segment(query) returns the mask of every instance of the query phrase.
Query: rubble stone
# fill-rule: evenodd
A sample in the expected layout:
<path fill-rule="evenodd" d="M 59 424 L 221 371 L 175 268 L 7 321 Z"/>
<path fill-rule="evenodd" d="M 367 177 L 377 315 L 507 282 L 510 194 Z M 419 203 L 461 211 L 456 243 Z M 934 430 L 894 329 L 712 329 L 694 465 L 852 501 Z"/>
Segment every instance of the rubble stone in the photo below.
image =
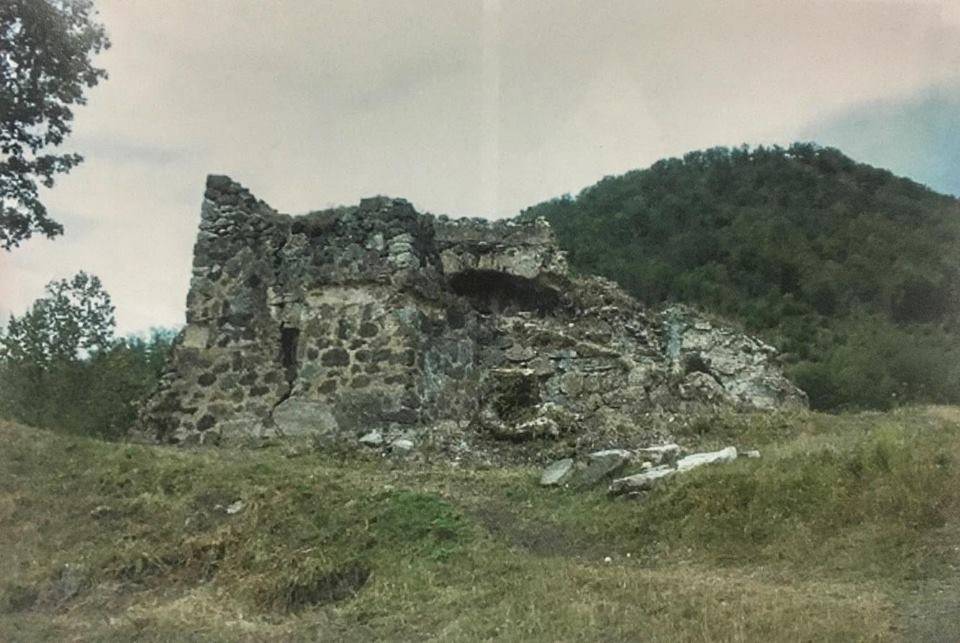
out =
<path fill-rule="evenodd" d="M 138 432 L 154 441 L 183 444 L 249 444 L 251 440 L 281 437 L 356 443 L 358 434 L 417 435 L 417 445 L 467 445 L 469 454 L 507 453 L 509 443 L 526 445 L 547 442 L 600 446 L 604 432 L 636 434 L 636 445 L 653 440 L 638 417 L 716 407 L 764 409 L 806 406 L 806 396 L 783 376 L 771 347 L 682 307 L 650 311 L 607 279 L 572 276 L 547 222 L 455 220 L 417 213 L 406 200 L 383 197 L 365 199 L 358 205 L 294 216 L 278 213 L 228 177 L 210 176 L 203 197 L 184 329 L 175 341 L 159 387 L 141 408 Z"/>
<path fill-rule="evenodd" d="M 553 463 L 544 470 L 540 479 L 541 486 L 559 486 L 568 480 L 573 473 L 575 464 L 573 458 L 566 458 Z"/>

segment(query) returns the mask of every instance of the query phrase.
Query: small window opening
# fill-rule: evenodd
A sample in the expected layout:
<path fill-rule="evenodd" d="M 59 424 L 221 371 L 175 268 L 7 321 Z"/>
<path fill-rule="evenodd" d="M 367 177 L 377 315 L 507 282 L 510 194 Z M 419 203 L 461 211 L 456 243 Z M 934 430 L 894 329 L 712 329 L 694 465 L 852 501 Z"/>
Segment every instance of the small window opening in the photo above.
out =
<path fill-rule="evenodd" d="M 297 354 L 300 330 L 299 328 L 291 327 L 281 327 L 280 346 L 280 360 L 282 365 L 286 372 L 286 376 L 288 381 L 295 379 L 298 366 Z"/>

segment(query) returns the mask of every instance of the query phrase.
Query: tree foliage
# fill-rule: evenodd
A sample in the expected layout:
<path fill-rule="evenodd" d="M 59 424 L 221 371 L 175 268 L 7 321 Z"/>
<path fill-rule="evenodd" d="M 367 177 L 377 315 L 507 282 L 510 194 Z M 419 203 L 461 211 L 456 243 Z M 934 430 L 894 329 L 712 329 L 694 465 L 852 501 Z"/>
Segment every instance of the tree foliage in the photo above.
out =
<path fill-rule="evenodd" d="M 960 203 L 887 171 L 856 163 L 836 150 L 800 142 L 789 147 L 716 148 L 660 161 L 647 169 L 604 179 L 573 197 L 566 196 L 526 209 L 522 217 L 546 217 L 553 225 L 576 270 L 608 276 L 650 304 L 668 300 L 688 301 L 743 321 L 746 327 L 767 337 L 785 351 L 791 373 L 807 388 L 816 407 L 865 406 L 884 407 L 896 400 L 960 402 L 956 353 L 960 314 Z"/>
<path fill-rule="evenodd" d="M 81 272 L 70 279 L 54 281 L 47 285 L 45 296 L 35 301 L 28 311 L 18 318 L 12 316 L 0 338 L 0 414 L 29 424 L 106 437 L 120 437 L 135 421 L 137 402 L 152 389 L 162 370 L 173 335 L 171 331 L 155 329 L 147 339 L 136 337 L 114 338 L 114 308 L 98 277 Z"/>
<path fill-rule="evenodd" d="M 82 353 L 94 352 L 109 347 L 115 328 L 114 308 L 98 277 L 81 271 L 72 278 L 49 282 L 46 287 L 46 296 L 35 301 L 29 310 L 19 318 L 11 315 L 4 335 L 0 337 L 0 358 L 20 362 L 29 362 L 43 369 L 54 362 L 72 361 L 78 359 Z"/>
<path fill-rule="evenodd" d="M 62 226 L 51 219 L 39 198 L 39 186 L 52 187 L 55 174 L 67 172 L 83 160 L 77 153 L 55 154 L 50 151 L 60 145 L 71 131 L 74 106 L 86 103 L 84 92 L 107 77 L 106 71 L 93 65 L 92 57 L 110 46 L 104 27 L 96 21 L 96 13 L 91 0 L 4 0 L 0 5 L 0 184 L 0 247 L 9 250 L 37 232 L 52 237 L 62 233 Z"/>

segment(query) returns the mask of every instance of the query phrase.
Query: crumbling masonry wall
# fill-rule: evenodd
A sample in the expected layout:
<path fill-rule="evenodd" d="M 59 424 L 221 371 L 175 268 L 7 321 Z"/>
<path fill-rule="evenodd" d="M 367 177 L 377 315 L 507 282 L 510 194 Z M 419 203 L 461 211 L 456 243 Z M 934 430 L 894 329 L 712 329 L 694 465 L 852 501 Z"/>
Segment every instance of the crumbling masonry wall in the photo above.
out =
<path fill-rule="evenodd" d="M 605 279 L 569 277 L 565 259 L 546 222 L 455 220 L 418 214 L 407 201 L 380 197 L 364 200 L 358 205 L 294 217 L 278 213 L 227 177 L 209 176 L 204 196 L 187 305 L 186 326 L 176 341 L 159 388 L 142 408 L 140 429 L 153 439 L 179 443 L 233 442 L 277 436 L 308 436 L 351 441 L 373 434 L 419 442 L 439 439 L 466 449 L 473 440 L 520 441 L 596 435 L 610 427 L 629 431 L 647 413 L 707 404 L 765 408 L 806 404 L 803 394 L 782 377 L 769 345 L 712 324 L 682 307 L 652 314 Z"/>

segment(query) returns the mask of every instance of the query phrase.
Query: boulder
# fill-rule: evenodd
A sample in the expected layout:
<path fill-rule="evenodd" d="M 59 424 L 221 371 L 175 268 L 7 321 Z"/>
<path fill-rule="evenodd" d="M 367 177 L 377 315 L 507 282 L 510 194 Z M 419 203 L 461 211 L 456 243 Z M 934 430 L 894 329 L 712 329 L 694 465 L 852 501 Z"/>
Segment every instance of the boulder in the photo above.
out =
<path fill-rule="evenodd" d="M 555 462 L 548 466 L 543 472 L 540 479 L 541 486 L 560 486 L 566 482 L 574 473 L 575 463 L 572 458 L 567 458 Z"/>
<path fill-rule="evenodd" d="M 612 449 L 592 453 L 587 456 L 586 466 L 575 474 L 573 481 L 574 486 L 581 488 L 587 488 L 595 485 L 605 478 L 610 477 L 623 468 L 631 459 L 633 454 L 629 451 L 622 449 Z"/>

